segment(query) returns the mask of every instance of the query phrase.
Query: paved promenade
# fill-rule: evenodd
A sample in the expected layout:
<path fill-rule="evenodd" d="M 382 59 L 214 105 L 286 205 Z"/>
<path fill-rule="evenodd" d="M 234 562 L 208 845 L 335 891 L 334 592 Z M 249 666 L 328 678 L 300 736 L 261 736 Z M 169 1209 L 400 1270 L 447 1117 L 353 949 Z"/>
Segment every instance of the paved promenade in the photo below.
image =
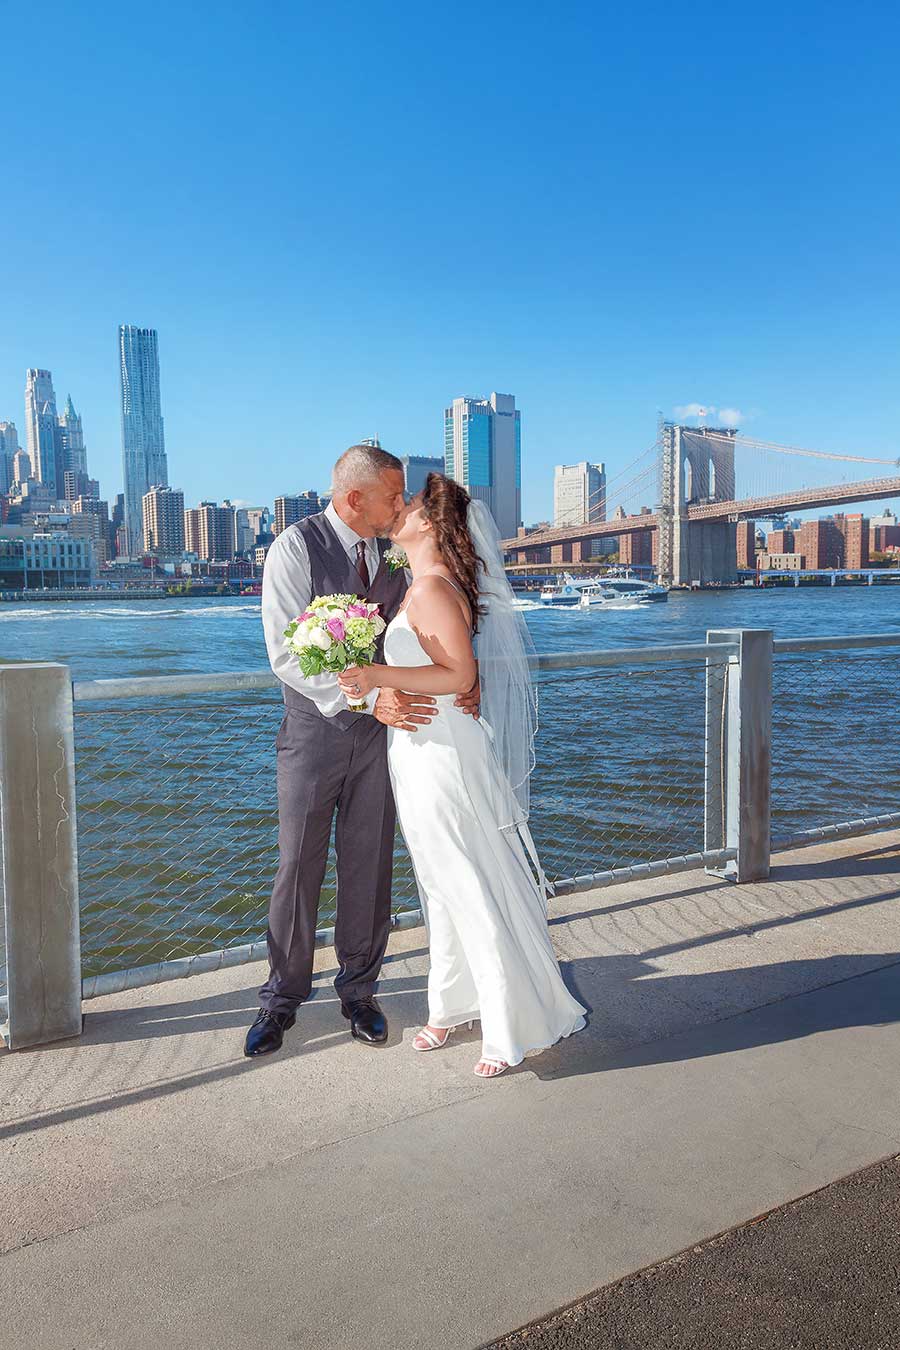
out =
<path fill-rule="evenodd" d="M 571 986 L 592 1010 L 589 1029 L 491 1084 L 473 1078 L 478 1036 L 463 1032 L 446 1051 L 416 1056 L 408 1043 L 424 1016 L 425 934 L 413 929 L 394 935 L 380 994 L 393 1026 L 389 1045 L 376 1051 L 351 1042 L 332 991 L 333 952 L 320 952 L 316 991 L 278 1057 L 251 1063 L 240 1053 L 263 970 L 246 967 L 89 1002 L 82 1039 L 0 1057 L 2 1350 L 258 1349 L 264 1347 L 473 1350 L 600 1288 L 900 1150 L 900 832 L 778 855 L 770 882 L 737 888 L 694 873 L 561 899 L 553 905 L 552 934 Z"/>

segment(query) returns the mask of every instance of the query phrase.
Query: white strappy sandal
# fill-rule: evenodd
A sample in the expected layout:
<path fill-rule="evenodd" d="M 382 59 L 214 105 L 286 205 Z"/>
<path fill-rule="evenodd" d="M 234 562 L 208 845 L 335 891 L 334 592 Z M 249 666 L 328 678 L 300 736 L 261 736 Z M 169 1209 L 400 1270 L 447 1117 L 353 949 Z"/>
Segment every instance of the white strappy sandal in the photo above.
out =
<path fill-rule="evenodd" d="M 475 1075 L 481 1078 L 490 1079 L 500 1076 L 511 1066 L 508 1063 L 499 1059 L 482 1055 L 473 1071 Z M 493 1066 L 497 1071 L 493 1073 L 485 1073 L 479 1072 L 479 1065 L 488 1065 Z"/>
<path fill-rule="evenodd" d="M 441 1038 L 435 1035 L 435 1030 L 443 1030 L 439 1028 L 433 1030 L 427 1025 L 417 1033 L 412 1042 L 413 1049 L 419 1052 L 427 1052 L 440 1049 L 446 1046 L 451 1034 L 456 1029 L 455 1025 L 445 1029 L 445 1035 Z M 472 1031 L 475 1022 L 471 1020 L 465 1025 Z M 426 1044 L 416 1044 L 420 1040 Z"/>

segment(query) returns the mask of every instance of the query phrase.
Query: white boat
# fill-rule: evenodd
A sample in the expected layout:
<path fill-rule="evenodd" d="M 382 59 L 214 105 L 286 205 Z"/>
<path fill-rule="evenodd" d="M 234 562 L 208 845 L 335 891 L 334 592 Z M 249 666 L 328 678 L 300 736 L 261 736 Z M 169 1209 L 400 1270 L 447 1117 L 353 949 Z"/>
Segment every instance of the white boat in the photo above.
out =
<path fill-rule="evenodd" d="M 539 604 L 543 606 L 564 607 L 575 607 L 579 605 L 582 593 L 587 588 L 598 584 L 598 578 L 576 578 L 567 573 L 556 578 L 556 582 L 544 586 L 541 590 L 539 596 Z"/>
<path fill-rule="evenodd" d="M 667 601 L 669 588 L 634 576 L 630 569 L 611 569 L 607 576 L 594 580 L 588 585 L 581 588 L 578 603 L 581 608 L 619 607 L 630 604 Z"/>

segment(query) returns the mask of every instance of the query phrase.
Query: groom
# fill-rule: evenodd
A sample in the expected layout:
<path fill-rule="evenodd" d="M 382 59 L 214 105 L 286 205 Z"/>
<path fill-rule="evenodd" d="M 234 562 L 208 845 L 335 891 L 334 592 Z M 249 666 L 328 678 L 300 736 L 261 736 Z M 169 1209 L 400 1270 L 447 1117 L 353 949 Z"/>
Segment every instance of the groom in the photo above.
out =
<path fill-rule="evenodd" d="M 270 665 L 283 684 L 285 715 L 276 739 L 279 834 L 279 863 L 270 902 L 268 932 L 269 976 L 259 992 L 260 1012 L 246 1035 L 245 1055 L 258 1056 L 278 1050 L 299 1006 L 310 996 L 318 904 L 335 814 L 337 909 L 334 946 L 340 970 L 334 982 L 353 1037 L 376 1045 L 387 1040 L 387 1021 L 373 995 L 389 935 L 395 811 L 387 764 L 387 724 L 412 732 L 436 716 L 435 699 L 386 689 L 369 693 L 366 713 L 351 712 L 333 674 L 306 678 L 284 644 L 284 628 L 319 594 L 354 593 L 378 604 L 386 623 L 395 618 L 408 586 L 403 569 L 392 573 L 383 560 L 385 541 L 406 502 L 403 465 L 396 457 L 374 446 L 354 445 L 341 456 L 333 471 L 333 499 L 324 512 L 295 523 L 280 533 L 268 552 L 263 578 L 262 617 Z M 477 708 L 477 695 L 467 699 L 469 712 Z M 382 661 L 381 641 L 374 659 Z"/>

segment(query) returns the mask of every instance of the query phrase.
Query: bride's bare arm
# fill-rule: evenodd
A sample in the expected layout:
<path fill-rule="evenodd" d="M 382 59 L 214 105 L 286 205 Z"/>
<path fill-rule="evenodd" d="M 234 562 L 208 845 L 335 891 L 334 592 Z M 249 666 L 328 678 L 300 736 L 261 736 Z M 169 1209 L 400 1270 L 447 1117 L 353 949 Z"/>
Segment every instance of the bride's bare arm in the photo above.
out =
<path fill-rule="evenodd" d="M 377 664 L 349 669 L 339 678 L 342 689 L 351 699 L 367 693 L 374 687 L 389 688 L 432 695 L 465 693 L 473 687 L 477 673 L 469 622 L 453 588 L 438 576 L 420 578 L 410 596 L 406 612 L 411 626 L 433 664 L 420 666 L 405 667 Z"/>

